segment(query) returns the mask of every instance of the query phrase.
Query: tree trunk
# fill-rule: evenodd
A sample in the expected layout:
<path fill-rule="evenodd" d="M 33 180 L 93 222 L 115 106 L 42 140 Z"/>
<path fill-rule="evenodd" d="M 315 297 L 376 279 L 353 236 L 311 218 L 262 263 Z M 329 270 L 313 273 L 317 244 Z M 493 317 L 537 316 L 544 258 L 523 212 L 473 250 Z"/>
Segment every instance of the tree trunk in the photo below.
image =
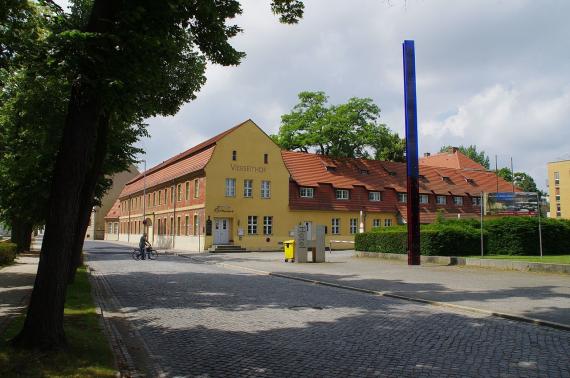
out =
<path fill-rule="evenodd" d="M 17 218 L 13 218 L 11 224 L 11 241 L 17 245 L 17 253 L 25 252 L 30 250 L 33 227 L 31 223 L 23 221 Z"/>
<path fill-rule="evenodd" d="M 109 119 L 108 115 L 101 118 L 99 125 L 97 144 L 95 150 L 95 158 L 94 164 L 91 169 L 86 182 L 85 189 L 81 195 L 80 214 L 80 218 L 77 224 L 77 228 L 72 252 L 72 260 L 68 276 L 68 285 L 74 282 L 76 272 L 83 262 L 83 247 L 86 233 L 92 213 L 94 194 L 94 190 L 97 183 L 102 177 L 103 164 L 106 156 Z"/>
<path fill-rule="evenodd" d="M 77 228 L 81 214 L 81 202 L 83 194 L 89 191 L 90 175 L 96 163 L 96 149 L 102 126 L 106 133 L 108 122 L 102 122 L 102 113 L 103 105 L 98 93 L 90 84 L 101 78 L 79 76 L 72 88 L 65 125 L 53 175 L 45 231 L 38 269 L 23 329 L 12 341 L 13 345 L 26 348 L 57 349 L 65 346 L 66 342 L 63 324 L 63 313 L 70 266 Z M 111 0 L 95 0 L 86 31 L 105 33 L 113 23 L 116 3 Z M 86 67 L 86 73 L 91 71 Z"/>

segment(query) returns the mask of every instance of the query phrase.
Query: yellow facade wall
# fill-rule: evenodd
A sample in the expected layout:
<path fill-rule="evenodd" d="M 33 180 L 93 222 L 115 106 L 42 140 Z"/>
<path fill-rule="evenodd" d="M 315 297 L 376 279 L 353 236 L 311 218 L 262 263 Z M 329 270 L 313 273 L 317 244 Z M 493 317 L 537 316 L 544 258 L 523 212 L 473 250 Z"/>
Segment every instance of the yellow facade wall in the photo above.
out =
<path fill-rule="evenodd" d="M 570 160 L 566 160 L 562 161 L 548 163 L 548 177 L 549 189 L 550 211 L 550 218 L 561 218 L 570 219 Z M 558 172 L 558 182 L 555 181 L 555 172 Z M 560 205 L 560 215 L 557 214 L 557 206 Z"/>
<path fill-rule="evenodd" d="M 286 239 L 290 228 L 288 203 L 289 173 L 282 160 L 280 148 L 258 127 L 249 120 L 217 142 L 213 155 L 205 168 L 208 185 L 206 193 L 206 203 L 205 216 L 213 222 L 212 235 L 206 237 L 206 248 L 214 244 L 216 222 L 224 219 L 228 220 L 230 241 L 249 250 L 277 250 L 283 248 L 277 243 Z M 263 216 L 273 216 L 273 229 L 271 235 L 263 235 Z M 257 216 L 257 235 L 247 235 L 248 216 Z M 226 179 L 235 179 L 235 197 L 226 196 Z M 261 181 L 270 181 L 270 198 L 266 199 L 261 198 Z M 244 197 L 244 180 L 253 180 L 251 199 Z M 267 165 L 263 160 L 267 153 Z M 235 150 L 236 160 L 232 159 Z"/>

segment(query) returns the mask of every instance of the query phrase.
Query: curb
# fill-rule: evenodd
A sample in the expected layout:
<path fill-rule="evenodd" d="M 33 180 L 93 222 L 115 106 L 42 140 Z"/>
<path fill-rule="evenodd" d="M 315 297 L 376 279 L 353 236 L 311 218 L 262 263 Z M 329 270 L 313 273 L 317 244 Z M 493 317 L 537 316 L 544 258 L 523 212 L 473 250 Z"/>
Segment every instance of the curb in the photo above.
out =
<path fill-rule="evenodd" d="M 437 306 L 497 317 L 504 319 L 542 326 L 565 331 L 570 331 L 570 325 L 527 317 L 513 314 L 481 309 L 474 307 L 460 305 L 408 296 L 381 291 L 361 288 L 324 281 L 278 273 L 270 272 L 231 264 L 215 262 L 207 262 L 208 264 L 221 266 L 226 268 L 249 271 L 256 274 L 265 275 L 294 280 L 314 284 L 348 290 L 378 296 Z M 204 262 L 187 255 L 178 255 L 178 256 L 204 263 Z"/>

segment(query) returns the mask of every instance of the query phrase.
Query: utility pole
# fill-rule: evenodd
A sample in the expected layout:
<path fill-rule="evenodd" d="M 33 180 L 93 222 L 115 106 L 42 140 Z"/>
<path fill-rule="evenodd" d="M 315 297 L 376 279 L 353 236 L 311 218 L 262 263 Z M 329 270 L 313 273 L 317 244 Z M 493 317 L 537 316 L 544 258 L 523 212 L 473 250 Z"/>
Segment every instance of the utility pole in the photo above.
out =
<path fill-rule="evenodd" d="M 405 40 L 403 44 L 404 91 L 405 107 L 406 145 L 407 177 L 407 210 L 408 220 L 407 224 L 408 232 L 408 265 L 420 265 L 420 231 L 419 208 L 419 186 L 418 179 L 419 173 L 418 150 L 417 115 L 416 84 L 415 59 L 415 54 L 414 41 L 410 40 Z"/>

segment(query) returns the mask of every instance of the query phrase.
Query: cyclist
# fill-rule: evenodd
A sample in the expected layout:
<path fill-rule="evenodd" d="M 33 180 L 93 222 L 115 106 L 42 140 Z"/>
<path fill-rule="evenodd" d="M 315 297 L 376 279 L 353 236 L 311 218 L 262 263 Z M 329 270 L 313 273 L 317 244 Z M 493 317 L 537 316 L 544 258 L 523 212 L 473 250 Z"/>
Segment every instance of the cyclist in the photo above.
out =
<path fill-rule="evenodd" d="M 143 259 L 144 260 L 147 253 L 146 253 L 149 248 L 150 250 L 151 245 L 148 241 L 147 238 L 147 234 L 145 233 L 144 232 L 140 239 L 139 243 L 139 247 L 141 255 L 141 259 Z"/>

